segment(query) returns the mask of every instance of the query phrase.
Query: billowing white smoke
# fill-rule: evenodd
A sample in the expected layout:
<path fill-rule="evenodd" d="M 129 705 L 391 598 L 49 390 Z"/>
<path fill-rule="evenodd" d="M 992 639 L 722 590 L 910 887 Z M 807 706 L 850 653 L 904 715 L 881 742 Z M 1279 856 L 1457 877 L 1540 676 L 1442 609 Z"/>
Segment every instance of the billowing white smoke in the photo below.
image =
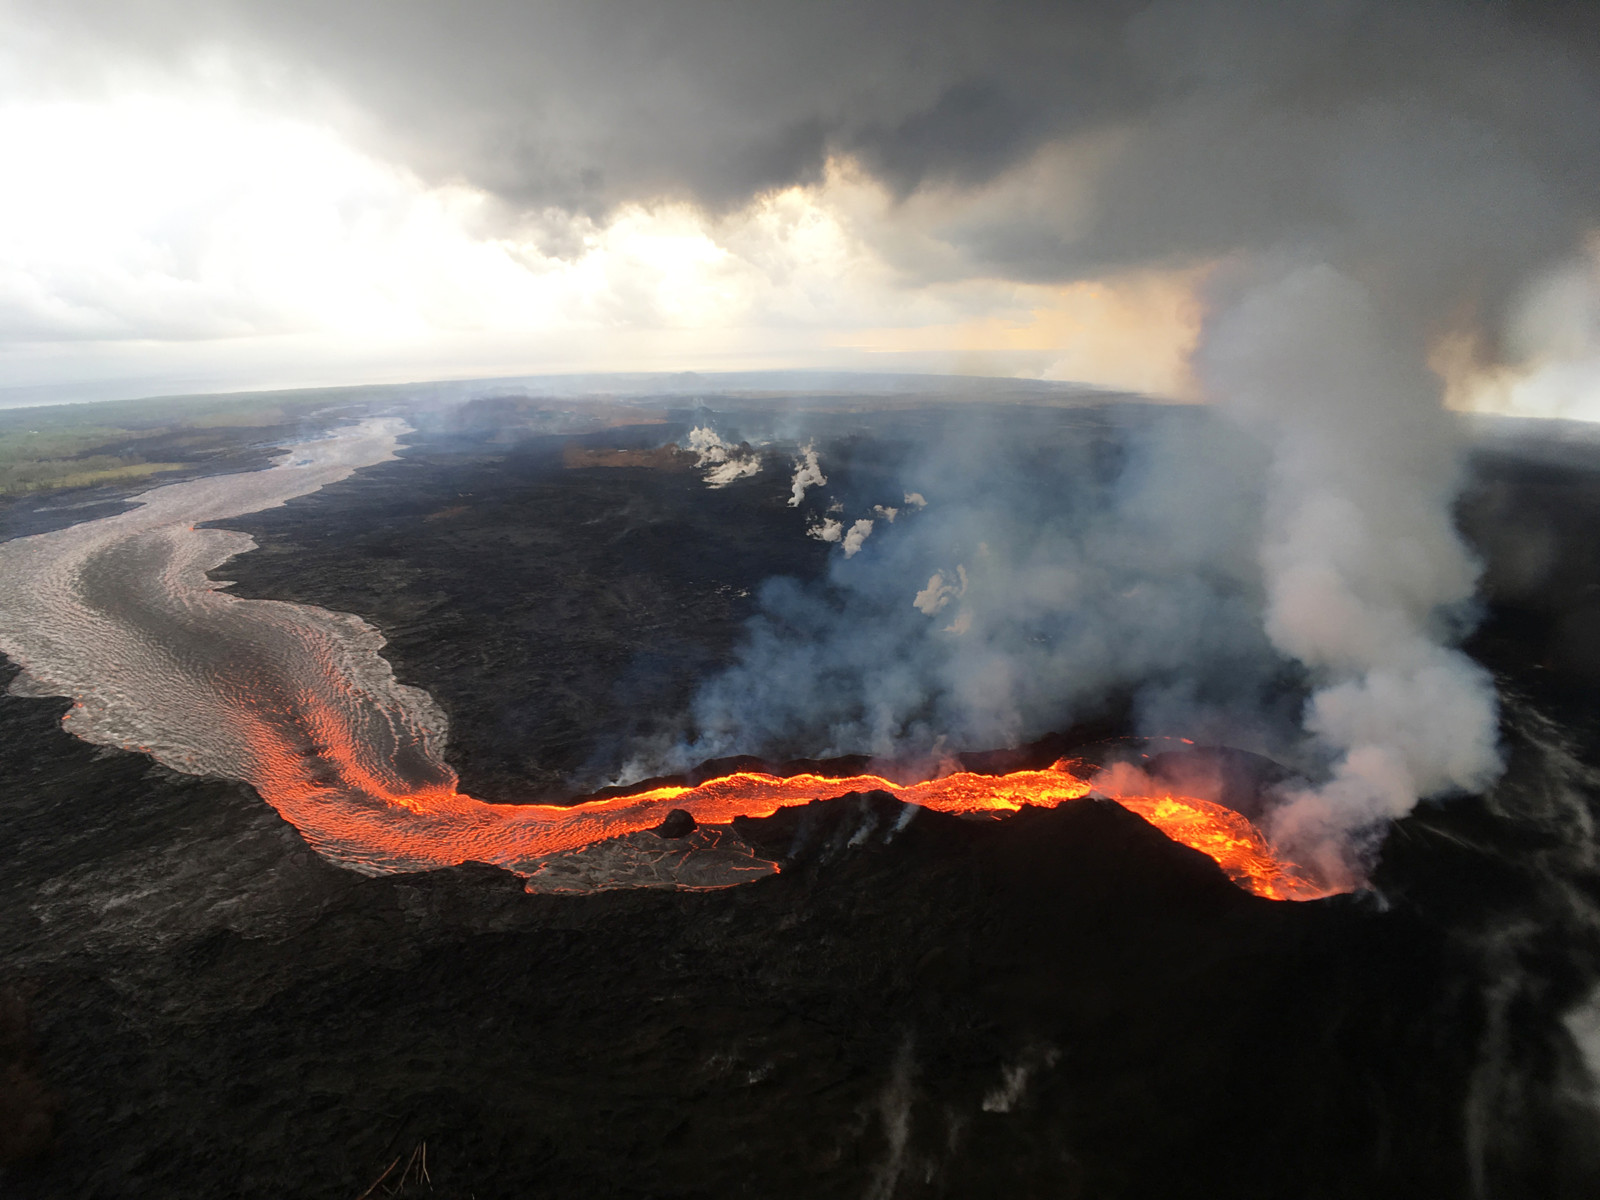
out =
<path fill-rule="evenodd" d="M 828 543 L 836 543 L 842 540 L 844 531 L 842 523 L 835 519 L 825 517 L 808 528 L 807 533 L 809 537 Z"/>
<path fill-rule="evenodd" d="M 702 465 L 708 462 L 721 462 L 726 460 L 727 443 L 712 429 L 706 426 L 698 426 L 691 430 L 686 439 L 687 447 L 698 455 Z"/>
<path fill-rule="evenodd" d="M 874 521 L 867 519 L 857 519 L 844 535 L 843 546 L 845 557 L 852 557 L 861 550 L 864 544 L 874 528 Z"/>
<path fill-rule="evenodd" d="M 706 469 L 704 480 L 711 488 L 720 488 L 739 479 L 754 476 L 760 472 L 762 464 L 760 455 L 746 446 L 730 444 L 709 427 L 699 426 L 692 430 L 686 439 L 688 448 L 697 454 L 697 466 Z"/>
<path fill-rule="evenodd" d="M 807 536 L 823 542 L 841 544 L 846 558 L 851 558 L 860 552 L 874 528 L 875 520 L 867 518 L 857 519 L 847 527 L 842 521 L 831 516 L 824 516 L 807 527 Z M 797 466 L 790 506 L 797 506 L 808 487 L 825 485 L 826 479 L 822 474 L 817 453 L 814 447 L 807 445 Z M 876 505 L 872 511 L 892 525 L 900 509 Z M 836 502 L 828 508 L 830 513 L 843 510 L 843 503 Z"/>
<path fill-rule="evenodd" d="M 1341 882 L 1359 878 L 1365 838 L 1428 796 L 1483 787 L 1498 774 L 1496 697 L 1489 674 L 1447 644 L 1473 594 L 1478 569 L 1454 529 L 1450 507 L 1457 481 L 1455 426 L 1439 404 L 1439 386 L 1361 286 L 1327 265 L 1300 266 L 1248 289 L 1211 320 L 1197 364 L 1213 399 L 1268 441 L 1272 449 L 1260 557 L 1265 593 L 1264 627 L 1274 646 L 1309 667 L 1315 689 L 1305 711 L 1305 728 L 1333 759 L 1327 783 L 1295 794 L 1273 814 L 1269 832 L 1279 844 Z"/>
<path fill-rule="evenodd" d="M 792 492 L 789 507 L 798 507 L 803 500 L 807 490 L 814 486 L 820 487 L 826 484 L 827 480 L 820 467 L 817 453 L 814 446 L 808 445 L 803 448 L 801 457 L 796 463 L 796 469 L 792 482 Z"/>
<path fill-rule="evenodd" d="M 968 579 L 964 565 L 958 564 L 953 577 L 947 577 L 943 571 L 935 571 L 931 576 L 927 586 L 916 594 L 912 602 L 914 608 L 928 616 L 932 616 L 966 594 Z"/>

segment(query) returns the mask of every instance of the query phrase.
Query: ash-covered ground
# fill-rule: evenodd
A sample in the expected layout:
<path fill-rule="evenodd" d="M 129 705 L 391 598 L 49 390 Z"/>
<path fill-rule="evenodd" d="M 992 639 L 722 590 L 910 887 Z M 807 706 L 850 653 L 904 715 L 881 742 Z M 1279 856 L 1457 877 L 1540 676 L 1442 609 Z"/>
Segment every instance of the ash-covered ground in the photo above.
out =
<path fill-rule="evenodd" d="M 901 813 L 890 797 L 856 796 L 739 825 L 740 836 L 786 866 L 780 875 L 727 891 L 528 896 L 517 877 L 483 866 L 368 880 L 327 864 L 244 785 L 175 775 L 140 755 L 88 746 L 58 729 L 65 701 L 0 696 L 0 1140 L 6 1193 L 22 1197 L 363 1195 L 528 1196 L 1591 1196 L 1600 1177 L 1600 1128 L 1584 1045 L 1597 969 L 1593 706 L 1600 663 L 1592 636 L 1600 579 L 1587 539 L 1600 515 L 1600 455 L 1544 438 L 1500 438 L 1477 458 L 1460 519 L 1489 560 L 1487 619 L 1469 646 L 1501 684 L 1509 771 L 1493 793 L 1424 807 L 1390 833 L 1369 894 L 1295 905 L 1259 901 L 1119 807 L 1094 800 L 990 823 Z M 483 410 L 422 425 L 405 455 L 284 507 L 231 522 L 261 545 L 220 572 L 240 591 L 358 613 L 382 629 L 400 678 L 429 690 L 451 717 L 450 760 L 468 793 L 505 802 L 569 795 L 610 777 L 636 746 L 681 738 L 698 686 L 732 663 L 771 576 L 822 582 L 830 552 L 790 499 L 793 433 L 764 471 L 713 490 L 687 466 L 595 464 L 594 452 L 651 448 L 685 436 L 705 414 L 664 412 L 660 423 L 577 434 L 527 428 Z M 893 477 L 894 448 L 925 415 L 838 413 L 823 461 L 839 494 L 861 508 Z M 1133 697 L 1108 696 L 1051 747 L 1099 737 L 1131 719 Z M 1095 443 L 1081 468 L 1114 476 L 1120 451 L 1097 418 L 1057 415 Z"/>

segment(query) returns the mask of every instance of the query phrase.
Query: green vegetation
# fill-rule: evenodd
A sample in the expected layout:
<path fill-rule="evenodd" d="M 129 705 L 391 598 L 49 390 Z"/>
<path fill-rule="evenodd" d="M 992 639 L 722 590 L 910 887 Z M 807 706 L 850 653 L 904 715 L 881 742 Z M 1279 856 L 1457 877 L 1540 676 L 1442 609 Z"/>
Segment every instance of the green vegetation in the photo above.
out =
<path fill-rule="evenodd" d="M 14 464 L 0 462 L 0 495 L 92 486 L 114 482 L 131 481 L 165 471 L 182 469 L 186 464 L 157 462 L 150 463 L 113 455 L 93 455 L 82 459 L 27 461 Z"/>
<path fill-rule="evenodd" d="M 178 397 L 0 410 L 0 496 L 137 481 L 162 473 L 196 468 L 229 453 L 237 453 L 258 436 L 281 430 L 292 431 L 318 414 L 347 405 L 362 388 L 215 397 Z"/>

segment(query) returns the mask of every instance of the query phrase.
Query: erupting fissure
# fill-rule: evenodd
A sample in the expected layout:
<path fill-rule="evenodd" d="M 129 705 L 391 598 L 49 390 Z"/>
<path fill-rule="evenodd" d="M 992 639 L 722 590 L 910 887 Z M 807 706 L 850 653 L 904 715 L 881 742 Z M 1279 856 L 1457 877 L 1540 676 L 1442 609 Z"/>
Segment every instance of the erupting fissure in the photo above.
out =
<path fill-rule="evenodd" d="M 684 809 L 703 825 L 726 825 L 736 817 L 766 817 L 783 808 L 878 789 L 905 802 L 947 814 L 1002 817 L 1027 806 L 1052 807 L 1098 794 L 1082 765 L 1062 758 L 1047 769 L 992 775 L 964 771 L 917 783 L 900 784 L 870 773 L 840 777 L 735 772 L 694 785 L 670 785 L 569 805 L 501 805 L 485 803 L 445 785 L 408 789 L 397 779 L 384 779 L 353 743 L 323 745 L 319 757 L 339 766 L 337 779 L 317 778 L 307 769 L 311 763 L 280 740 L 257 746 L 258 755 L 273 765 L 255 784 L 264 797 L 313 844 L 336 858 L 367 869 L 423 869 L 480 860 L 525 873 L 550 856 L 581 850 L 608 839 L 654 829 L 672 809 Z M 1236 884 L 1260 896 L 1276 899 L 1312 899 L 1329 892 L 1276 855 L 1250 821 L 1227 807 L 1195 797 L 1160 793 L 1108 796 L 1174 840 L 1210 856 Z"/>
<path fill-rule="evenodd" d="M 700 808 L 720 813 L 757 807 L 743 815 L 765 815 L 781 807 L 873 789 L 888 791 L 904 802 L 949 814 L 1005 816 L 1026 806 L 1051 807 L 1095 794 L 1095 789 L 1068 760 L 1059 760 L 1048 769 L 1019 771 L 998 775 L 963 772 L 904 786 L 870 774 L 834 779 L 812 775 L 781 777 L 747 771 L 713 779 L 692 788 L 659 788 L 619 798 L 625 806 L 667 802 L 697 815 Z M 1227 807 L 1195 797 L 1158 793 L 1150 796 L 1121 795 L 1110 798 L 1146 820 L 1169 838 L 1210 856 L 1234 882 L 1258 895 L 1276 899 L 1309 899 L 1328 894 L 1293 866 L 1276 858 L 1260 833 L 1247 819 Z"/>

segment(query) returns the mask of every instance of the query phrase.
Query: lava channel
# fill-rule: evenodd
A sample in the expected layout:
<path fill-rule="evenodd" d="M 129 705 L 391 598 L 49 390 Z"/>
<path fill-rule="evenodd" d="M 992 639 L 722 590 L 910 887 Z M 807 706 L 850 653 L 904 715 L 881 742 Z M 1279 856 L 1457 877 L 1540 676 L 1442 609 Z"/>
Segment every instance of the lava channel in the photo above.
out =
<path fill-rule="evenodd" d="M 396 779 L 380 777 L 355 742 L 323 742 L 316 757 L 340 769 L 318 778 L 306 774 L 303 749 L 265 739 L 256 749 L 272 766 L 252 780 L 259 791 L 311 844 L 330 857 L 366 871 L 414 870 L 483 860 L 528 876 L 551 858 L 656 827 L 672 809 L 685 809 L 701 826 L 723 826 L 740 816 L 760 819 L 782 808 L 872 790 L 886 791 L 902 801 L 946 814 L 1002 817 L 1029 805 L 1050 808 L 1089 796 L 1094 789 L 1079 765 L 1063 758 L 1048 768 L 993 775 L 962 771 L 921 783 L 901 784 L 870 774 L 835 777 L 737 772 L 690 786 L 664 786 L 568 805 L 504 805 L 481 802 L 445 784 L 395 791 Z M 1210 856 L 1239 887 L 1271 899 L 1311 899 L 1330 894 L 1293 865 L 1278 858 L 1253 824 L 1235 811 L 1200 798 L 1165 794 L 1108 796 L 1174 840 Z"/>

